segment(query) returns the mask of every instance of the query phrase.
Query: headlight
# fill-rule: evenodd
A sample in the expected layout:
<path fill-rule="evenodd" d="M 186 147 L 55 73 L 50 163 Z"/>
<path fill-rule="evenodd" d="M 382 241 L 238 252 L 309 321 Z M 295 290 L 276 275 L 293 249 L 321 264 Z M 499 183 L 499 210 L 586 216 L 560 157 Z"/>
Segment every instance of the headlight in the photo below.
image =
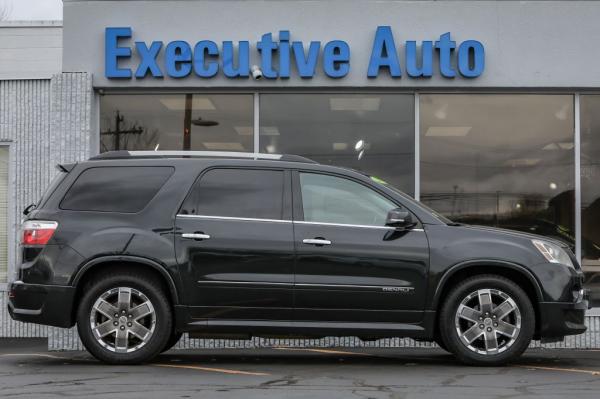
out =
<path fill-rule="evenodd" d="M 533 239 L 532 242 L 534 245 L 547 260 L 551 263 L 557 263 L 567 265 L 571 267 L 574 267 L 570 257 L 569 256 L 566 251 L 557 245 L 554 244 L 547 241 Z"/>

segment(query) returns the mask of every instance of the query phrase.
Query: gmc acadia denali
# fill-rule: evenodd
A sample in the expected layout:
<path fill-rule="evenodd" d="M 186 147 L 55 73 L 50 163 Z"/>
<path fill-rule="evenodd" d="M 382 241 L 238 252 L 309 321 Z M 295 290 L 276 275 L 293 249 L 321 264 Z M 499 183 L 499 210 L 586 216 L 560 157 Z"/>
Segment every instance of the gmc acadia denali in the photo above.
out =
<path fill-rule="evenodd" d="M 570 249 L 562 242 L 523 233 L 453 223 L 380 180 L 349 169 L 321 165 L 299 156 L 243 153 L 117 151 L 104 153 L 85 162 L 57 166 L 61 172 L 37 205 L 28 207 L 22 229 L 22 255 L 17 280 L 10 285 L 8 310 L 15 320 L 68 328 L 76 324 L 83 344 L 95 357 L 107 363 L 126 364 L 145 362 L 173 346 L 185 331 L 192 337 L 249 338 L 253 336 L 307 337 L 357 336 L 366 341 L 386 337 L 411 337 L 418 340 L 434 341 L 466 364 L 499 365 L 519 357 L 533 338 L 548 342 L 585 331 L 584 313 L 588 306 L 582 271 Z"/>

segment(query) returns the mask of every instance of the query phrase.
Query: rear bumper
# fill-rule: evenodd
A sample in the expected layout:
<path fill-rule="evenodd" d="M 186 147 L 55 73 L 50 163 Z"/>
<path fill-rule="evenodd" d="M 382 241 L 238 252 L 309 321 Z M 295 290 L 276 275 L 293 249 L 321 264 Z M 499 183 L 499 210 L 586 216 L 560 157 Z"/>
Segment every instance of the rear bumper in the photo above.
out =
<path fill-rule="evenodd" d="M 583 290 L 581 297 L 574 302 L 542 302 L 539 304 L 540 314 L 540 322 L 539 335 L 543 342 L 550 342 L 560 340 L 568 335 L 575 335 L 583 333 L 587 330 L 585 323 L 585 311 L 590 308 L 588 299 L 589 295 L 588 290 Z"/>
<path fill-rule="evenodd" d="M 75 293 L 75 288 L 70 286 L 45 285 L 37 284 L 28 284 L 19 281 L 12 283 L 9 287 L 9 293 L 8 310 L 10 315 L 14 320 L 60 327 L 71 327 L 74 325 L 73 304 Z"/>

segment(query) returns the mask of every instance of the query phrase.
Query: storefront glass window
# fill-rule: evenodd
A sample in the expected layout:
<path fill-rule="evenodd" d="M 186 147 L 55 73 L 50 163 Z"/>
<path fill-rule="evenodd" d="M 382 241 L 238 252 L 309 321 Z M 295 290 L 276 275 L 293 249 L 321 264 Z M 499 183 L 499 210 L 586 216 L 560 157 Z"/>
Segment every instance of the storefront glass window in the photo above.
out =
<path fill-rule="evenodd" d="M 574 103 L 572 95 L 540 95 L 434 94 L 420 96 L 421 180 L 421 200 L 432 208 L 455 221 L 524 231 L 560 239 L 574 247 Z"/>
<path fill-rule="evenodd" d="M 600 95 L 582 95 L 580 99 L 581 113 L 581 171 L 582 209 L 581 213 L 582 241 L 582 263 L 586 278 L 586 284 L 591 291 L 591 298 L 593 306 L 600 306 L 600 183 Z"/>
<path fill-rule="evenodd" d="M 321 163 L 349 167 L 359 170 L 382 179 L 411 195 L 414 194 L 414 95 L 379 94 L 265 94 L 260 96 L 260 151 L 270 153 L 285 153 L 305 156 Z"/>
<path fill-rule="evenodd" d="M 231 94 L 208 95 L 196 94 L 164 94 L 118 95 L 102 95 L 100 106 L 100 152 L 115 150 L 191 150 L 232 151 L 253 152 L 253 97 L 250 93 L 245 95 Z"/>

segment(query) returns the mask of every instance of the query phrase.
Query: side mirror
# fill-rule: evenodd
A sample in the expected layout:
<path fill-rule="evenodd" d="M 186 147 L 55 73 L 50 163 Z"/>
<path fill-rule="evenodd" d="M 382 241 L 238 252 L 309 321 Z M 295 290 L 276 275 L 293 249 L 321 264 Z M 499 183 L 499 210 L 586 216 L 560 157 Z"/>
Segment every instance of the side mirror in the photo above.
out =
<path fill-rule="evenodd" d="M 396 208 L 389 211 L 386 220 L 386 226 L 393 227 L 399 230 L 403 230 L 410 227 L 414 226 L 413 218 L 411 213 L 401 208 Z"/>

